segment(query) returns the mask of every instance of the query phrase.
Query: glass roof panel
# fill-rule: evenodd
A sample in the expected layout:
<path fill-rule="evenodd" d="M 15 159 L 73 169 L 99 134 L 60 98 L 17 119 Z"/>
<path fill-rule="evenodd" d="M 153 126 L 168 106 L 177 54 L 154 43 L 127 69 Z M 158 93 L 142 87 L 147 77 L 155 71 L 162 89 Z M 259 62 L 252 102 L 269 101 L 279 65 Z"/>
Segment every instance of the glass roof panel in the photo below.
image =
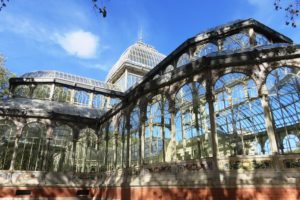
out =
<path fill-rule="evenodd" d="M 30 72 L 25 74 L 20 77 L 23 78 L 55 78 L 64 80 L 72 82 L 81 83 L 87 85 L 100 87 L 106 89 L 117 91 L 120 91 L 120 87 L 119 89 L 118 86 L 101 81 L 75 75 L 63 72 L 55 71 L 36 71 L 34 72 Z"/>

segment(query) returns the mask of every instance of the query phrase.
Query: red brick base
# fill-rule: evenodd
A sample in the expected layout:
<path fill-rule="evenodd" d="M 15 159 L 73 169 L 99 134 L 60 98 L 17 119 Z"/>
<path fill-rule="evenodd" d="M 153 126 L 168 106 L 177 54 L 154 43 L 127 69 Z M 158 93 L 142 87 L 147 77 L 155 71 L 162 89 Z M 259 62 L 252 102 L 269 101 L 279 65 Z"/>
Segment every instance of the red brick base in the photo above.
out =
<path fill-rule="evenodd" d="M 265 187 L 249 188 L 212 188 L 214 189 L 206 188 L 154 188 L 156 187 L 140 188 L 136 187 L 132 188 L 99 188 L 95 189 L 81 188 L 46 187 L 38 188 L 5 188 L 0 188 L 0 198 L 9 197 L 26 197 L 30 198 L 43 197 L 81 197 L 81 199 L 90 199 L 87 197 L 97 197 L 100 199 L 116 199 L 125 200 L 130 199 L 151 200 L 156 199 L 171 200 L 190 200 L 194 199 L 217 200 L 233 200 L 237 199 L 248 200 L 296 200 L 300 199 L 300 188 L 269 188 Z M 24 192 L 29 194 L 24 194 Z"/>

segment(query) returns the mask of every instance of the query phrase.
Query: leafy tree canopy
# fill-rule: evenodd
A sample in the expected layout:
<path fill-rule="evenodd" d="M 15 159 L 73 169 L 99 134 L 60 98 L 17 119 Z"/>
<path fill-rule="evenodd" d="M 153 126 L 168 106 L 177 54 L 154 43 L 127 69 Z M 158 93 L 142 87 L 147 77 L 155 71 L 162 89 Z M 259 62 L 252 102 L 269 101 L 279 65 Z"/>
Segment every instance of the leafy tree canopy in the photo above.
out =
<path fill-rule="evenodd" d="M 3 56 L 1 54 L 0 57 L 0 99 L 6 98 L 8 96 L 9 92 L 9 78 L 13 77 L 15 75 L 9 71 L 5 67 L 5 60 Z"/>

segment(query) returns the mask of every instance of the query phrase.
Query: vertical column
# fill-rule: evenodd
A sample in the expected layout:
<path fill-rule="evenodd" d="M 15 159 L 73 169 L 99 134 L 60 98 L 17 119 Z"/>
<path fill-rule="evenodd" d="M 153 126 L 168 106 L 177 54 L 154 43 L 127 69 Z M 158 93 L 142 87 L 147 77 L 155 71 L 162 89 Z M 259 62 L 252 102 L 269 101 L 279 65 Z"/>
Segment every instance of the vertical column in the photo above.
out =
<path fill-rule="evenodd" d="M 111 97 L 110 96 L 106 96 L 106 109 L 111 109 L 112 105 L 111 107 Z"/>
<path fill-rule="evenodd" d="M 119 147 L 120 149 L 119 142 L 119 133 L 117 129 L 114 133 L 114 168 L 117 169 L 118 164 L 118 160 L 120 160 L 120 155 L 118 155 Z"/>
<path fill-rule="evenodd" d="M 126 91 L 128 88 L 128 71 L 129 70 L 125 69 L 125 73 L 124 77 L 125 79 L 125 83 L 123 87 L 124 87 L 123 90 L 124 91 Z"/>
<path fill-rule="evenodd" d="M 48 171 L 50 166 L 49 166 L 48 162 L 49 158 L 48 159 L 49 153 L 49 152 L 51 141 L 52 136 L 53 132 L 53 128 L 51 126 L 47 128 L 46 138 L 45 151 L 42 158 L 42 170 Z"/>
<path fill-rule="evenodd" d="M 161 95 L 161 114 L 160 112 L 161 116 L 161 128 L 162 144 L 163 160 L 163 162 L 166 162 L 166 144 L 165 139 L 166 141 L 165 134 L 165 106 L 166 102 L 165 97 L 164 95 Z"/>
<path fill-rule="evenodd" d="M 175 102 L 173 101 L 171 102 L 170 100 L 170 105 L 169 109 L 171 120 L 170 118 L 171 128 L 171 139 L 170 143 L 171 149 L 170 153 L 171 155 L 166 156 L 169 157 L 171 162 L 175 162 L 177 160 L 176 153 L 176 134 L 175 117 L 176 113 Z"/>
<path fill-rule="evenodd" d="M 216 121 L 214 107 L 214 102 L 215 100 L 213 95 L 212 90 L 211 84 L 207 84 L 206 100 L 208 104 L 209 111 L 209 115 L 211 130 L 211 137 L 212 153 L 215 164 L 215 166 L 217 169 L 219 168 L 218 163 L 218 138 L 216 128 Z"/>
<path fill-rule="evenodd" d="M 71 89 L 70 100 L 70 104 L 74 104 L 74 103 L 75 89 Z"/>
<path fill-rule="evenodd" d="M 33 94 L 34 90 L 36 87 L 36 85 L 32 83 L 32 84 L 29 85 L 30 90 L 29 95 L 30 98 L 33 98 Z"/>
<path fill-rule="evenodd" d="M 192 122 L 195 121 L 195 126 L 197 134 L 197 152 L 198 150 L 197 157 L 199 159 L 201 159 L 203 152 L 202 154 L 201 146 L 203 149 L 203 142 L 201 141 L 200 130 L 199 120 L 200 116 L 199 109 L 200 105 L 199 104 L 199 94 L 196 87 L 195 82 L 192 82 L 192 103 L 193 101 L 192 110 L 193 110 L 192 115 L 194 119 L 192 119 Z M 194 159 L 197 156 L 193 155 L 192 155 Z"/>
<path fill-rule="evenodd" d="M 126 124 L 125 122 L 126 132 L 127 133 L 126 136 L 127 136 L 126 139 L 126 144 L 127 142 L 126 148 L 127 146 L 126 151 L 126 168 L 129 168 L 130 164 L 130 127 L 131 129 L 130 122 L 130 113 L 126 113 Z"/>
<path fill-rule="evenodd" d="M 253 28 L 249 28 L 248 31 L 249 38 L 249 42 L 251 46 L 256 46 L 257 44 L 256 40 L 256 36 L 255 32 Z"/>
<path fill-rule="evenodd" d="M 16 133 L 16 137 L 14 147 L 13 156 L 12 154 L 12 159 L 11 161 L 9 170 L 13 170 L 15 169 L 15 165 L 17 154 L 18 149 L 19 141 L 21 137 L 22 129 L 24 127 L 17 127 Z"/>
<path fill-rule="evenodd" d="M 113 118 L 113 126 L 114 128 L 112 138 L 113 136 L 112 140 L 113 138 L 113 153 L 114 151 L 113 162 L 113 163 L 115 170 L 117 166 L 118 152 L 117 154 L 118 150 L 118 134 L 119 136 L 118 131 L 118 122 L 116 114 Z"/>
<path fill-rule="evenodd" d="M 126 167 L 124 165 L 126 158 L 125 160 L 126 154 L 125 144 L 126 140 L 125 135 L 126 130 L 125 125 L 125 118 L 122 112 L 123 117 L 122 115 L 122 121 L 119 123 L 122 123 L 122 126 L 118 126 L 123 128 L 121 129 L 123 130 L 119 130 L 119 132 L 121 131 L 122 133 L 121 140 L 122 146 L 121 153 L 121 157 L 120 159 L 122 168 Z"/>
<path fill-rule="evenodd" d="M 78 163 L 76 161 L 76 155 L 77 143 L 79 135 L 79 131 L 75 129 L 74 131 L 73 138 L 72 150 L 72 154 L 71 154 L 72 156 L 73 172 L 77 172 Z"/>
<path fill-rule="evenodd" d="M 223 49 L 223 39 L 218 39 L 217 42 L 218 47 L 218 51 L 222 51 Z"/>
<path fill-rule="evenodd" d="M 54 82 L 51 86 L 49 98 L 51 100 L 53 100 L 54 96 L 55 86 Z"/>
<path fill-rule="evenodd" d="M 140 116 L 141 115 L 140 119 L 139 132 L 139 139 L 140 137 L 139 144 L 139 155 L 140 153 L 139 158 L 140 158 L 139 161 L 139 166 L 143 165 L 144 163 L 144 158 L 145 154 L 144 156 L 145 151 L 144 153 L 145 145 L 145 127 L 146 115 L 146 111 L 145 113 L 146 108 L 144 107 L 143 107 L 139 110 L 141 110 Z"/>
<path fill-rule="evenodd" d="M 91 108 L 93 107 L 93 103 L 94 93 L 91 92 L 89 95 L 89 102 L 88 107 Z"/>
<path fill-rule="evenodd" d="M 73 167 L 73 172 L 77 172 L 77 169 L 78 165 L 77 167 L 76 156 L 76 148 L 77 144 L 76 146 L 77 142 L 77 139 L 73 139 L 73 145 L 72 143 L 73 146 L 72 151 L 73 149 L 72 153 L 72 157 Z"/>
<path fill-rule="evenodd" d="M 104 136 L 105 140 L 105 155 L 104 164 L 107 170 L 108 170 L 108 150 L 109 134 L 109 121 L 106 125 L 105 130 L 105 138 Z"/>
<path fill-rule="evenodd" d="M 263 110 L 264 108 L 264 114 L 266 126 L 266 130 L 267 130 L 268 137 L 270 141 L 271 150 L 273 155 L 278 153 L 278 147 L 276 142 L 276 138 L 273 123 L 272 123 L 273 121 L 271 111 L 269 105 L 268 93 L 264 85 L 262 89 L 261 99 Z"/>

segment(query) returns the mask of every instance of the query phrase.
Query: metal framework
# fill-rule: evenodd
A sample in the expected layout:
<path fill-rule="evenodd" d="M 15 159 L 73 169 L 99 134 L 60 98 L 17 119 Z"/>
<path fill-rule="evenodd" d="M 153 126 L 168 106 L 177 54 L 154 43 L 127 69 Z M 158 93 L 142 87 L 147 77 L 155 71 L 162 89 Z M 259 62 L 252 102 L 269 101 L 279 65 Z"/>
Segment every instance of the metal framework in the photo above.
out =
<path fill-rule="evenodd" d="M 246 171 L 254 174 L 255 170 L 285 172 L 291 168 L 298 170 L 300 166 L 299 162 L 300 114 L 300 47 L 284 36 L 254 20 L 250 19 L 236 21 L 201 33 L 185 42 L 165 58 L 153 48 L 139 42 L 127 49 L 108 75 L 108 80 L 119 72 L 126 61 L 141 68 L 146 67 L 150 70 L 137 84 L 123 93 L 113 85 L 59 72 L 33 72 L 12 80 L 11 85 L 12 99 L 0 103 L 0 134 L 1 138 L 0 149 L 0 169 L 5 170 L 45 171 L 46 173 L 71 171 L 78 174 L 89 174 L 98 173 L 109 181 L 98 183 L 112 186 L 125 183 L 140 186 L 161 180 L 163 184 L 169 184 L 165 177 L 176 179 L 178 173 L 181 179 L 185 179 L 187 185 L 196 185 L 204 179 L 207 185 L 214 185 L 207 180 L 214 180 L 222 170 L 224 177 L 228 171 L 237 170 L 235 174 Z M 150 174 L 150 181 L 136 181 L 137 175 L 142 179 L 146 173 Z M 186 178 L 184 172 L 199 173 L 192 177 Z M 165 173 L 164 177 L 154 176 L 158 173 Z M 68 82 L 56 82 L 56 78 Z M 35 79 L 30 83 L 29 78 Z M 95 87 L 102 87 L 98 91 Z"/>

